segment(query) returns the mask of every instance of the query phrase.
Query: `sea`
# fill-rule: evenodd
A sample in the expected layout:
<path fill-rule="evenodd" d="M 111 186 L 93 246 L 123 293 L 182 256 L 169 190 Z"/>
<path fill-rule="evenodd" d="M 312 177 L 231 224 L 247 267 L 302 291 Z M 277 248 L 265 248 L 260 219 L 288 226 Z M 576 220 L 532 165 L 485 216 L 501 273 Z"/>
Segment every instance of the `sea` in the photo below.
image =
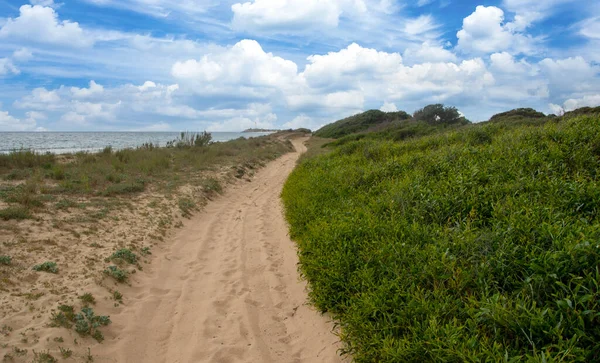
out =
<path fill-rule="evenodd" d="M 0 153 L 6 154 L 12 151 L 24 149 L 31 150 L 41 153 L 54 153 L 59 154 L 79 152 L 97 152 L 110 145 L 115 150 L 138 147 L 146 143 L 152 143 L 161 147 L 166 146 L 167 142 L 176 139 L 180 136 L 180 132 L 0 132 Z M 272 132 L 211 132 L 213 142 L 224 142 L 242 137 L 247 138 L 267 135 Z"/>

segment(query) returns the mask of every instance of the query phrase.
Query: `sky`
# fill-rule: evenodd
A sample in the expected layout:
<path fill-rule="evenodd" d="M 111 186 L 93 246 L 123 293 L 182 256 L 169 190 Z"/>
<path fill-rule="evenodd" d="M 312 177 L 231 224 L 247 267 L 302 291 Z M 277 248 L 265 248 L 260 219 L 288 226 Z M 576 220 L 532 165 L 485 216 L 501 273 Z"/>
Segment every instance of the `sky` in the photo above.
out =
<path fill-rule="evenodd" d="M 600 2 L 589 0 L 260 0 L 45 0 L 0 0 L 0 131 L 240 131 L 247 128 L 318 128 L 324 124 L 370 109 L 414 111 L 434 102 L 456 107 L 471 121 L 482 121 L 497 113 L 520 107 L 531 107 L 546 113 L 558 113 L 584 106 L 600 106 Z"/>

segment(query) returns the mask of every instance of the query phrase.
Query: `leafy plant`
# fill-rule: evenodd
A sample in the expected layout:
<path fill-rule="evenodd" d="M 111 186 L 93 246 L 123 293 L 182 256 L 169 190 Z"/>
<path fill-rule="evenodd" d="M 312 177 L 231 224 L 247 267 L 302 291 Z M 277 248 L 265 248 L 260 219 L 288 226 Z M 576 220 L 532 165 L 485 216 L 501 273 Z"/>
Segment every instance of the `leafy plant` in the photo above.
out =
<path fill-rule="evenodd" d="M 122 303 L 123 295 L 119 291 L 115 290 L 113 293 L 113 298 L 114 300 L 119 302 Z"/>
<path fill-rule="evenodd" d="M 71 349 L 60 347 L 59 348 L 62 358 L 66 359 L 71 357 L 73 353 Z"/>
<path fill-rule="evenodd" d="M 11 256 L 3 255 L 1 256 L 0 257 L 0 265 L 11 265 L 12 261 L 12 260 Z"/>
<path fill-rule="evenodd" d="M 79 297 L 79 298 L 83 303 L 85 306 L 94 305 L 96 304 L 96 301 L 94 297 L 91 293 L 86 293 L 80 296 Z"/>
<path fill-rule="evenodd" d="M 109 266 L 105 271 L 104 269 L 104 273 L 112 277 L 119 282 L 126 282 L 128 278 L 128 273 L 125 271 L 121 269 L 116 266 Z"/>
<path fill-rule="evenodd" d="M 58 268 L 56 263 L 54 262 L 48 261 L 38 265 L 35 265 L 33 268 L 34 271 L 39 271 L 51 273 L 56 274 L 58 273 Z"/>
<path fill-rule="evenodd" d="M 52 356 L 49 352 L 49 351 L 44 352 L 44 351 L 38 353 L 38 352 L 33 351 L 34 355 L 34 358 L 33 363 L 58 363 L 57 359 Z"/>
<path fill-rule="evenodd" d="M 110 256 L 108 260 L 114 261 L 117 260 L 121 260 L 126 262 L 130 264 L 134 264 L 138 262 L 138 256 L 130 250 L 126 248 L 119 250 L 115 252 Z"/>
<path fill-rule="evenodd" d="M 50 327 L 60 327 L 71 328 L 73 324 L 75 316 L 74 307 L 69 305 L 59 305 L 57 313 L 53 312 L 51 316 L 51 320 Z"/>
<path fill-rule="evenodd" d="M 83 336 L 90 335 L 99 342 L 103 342 L 104 338 L 102 334 L 98 329 L 100 327 L 109 325 L 111 322 L 109 316 L 96 316 L 92 308 L 87 307 L 83 307 L 81 312 L 75 315 L 75 329 L 79 334 Z"/>

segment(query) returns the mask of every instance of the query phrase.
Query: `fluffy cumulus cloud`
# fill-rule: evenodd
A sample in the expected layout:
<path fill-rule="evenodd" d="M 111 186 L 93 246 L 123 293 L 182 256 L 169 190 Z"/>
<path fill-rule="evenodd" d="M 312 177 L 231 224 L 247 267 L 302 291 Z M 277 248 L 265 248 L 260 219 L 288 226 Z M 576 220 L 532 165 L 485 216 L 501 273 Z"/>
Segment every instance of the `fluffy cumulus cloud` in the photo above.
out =
<path fill-rule="evenodd" d="M 25 117 L 20 119 L 13 116 L 6 111 L 0 110 L 0 131 L 45 131 L 45 129 L 37 126 L 37 120 L 45 119 L 45 115 L 41 113 L 37 112 L 29 112 L 25 113 Z"/>
<path fill-rule="evenodd" d="M 39 5 L 24 5 L 20 7 L 20 15 L 16 18 L 9 18 L 0 29 L 0 38 L 20 39 L 29 42 L 35 42 L 66 46 L 81 47 L 92 46 L 93 40 L 85 35 L 78 23 L 65 20 L 60 22 L 57 14 L 53 8 Z"/>
<path fill-rule="evenodd" d="M 259 43 L 253 40 L 243 40 L 229 48 L 222 48 L 217 52 L 205 55 L 198 60 L 192 59 L 175 63 L 172 68 L 172 75 L 181 82 L 189 86 L 197 92 L 205 94 L 229 94 L 234 90 L 240 95 L 251 97 L 263 98 L 271 96 L 273 92 L 283 88 L 291 87 L 297 74 L 297 67 L 295 63 L 273 55 L 264 51 Z"/>
<path fill-rule="evenodd" d="M 498 7 L 490 6 L 477 6 L 476 11 L 464 19 L 462 28 L 457 34 L 458 41 L 457 48 L 462 51 L 469 53 L 491 53 L 501 51 L 510 50 L 516 53 L 532 53 L 534 38 L 515 31 L 504 23 L 504 11 Z"/>
<path fill-rule="evenodd" d="M 362 0 L 254 0 L 250 2 L 237 3 L 232 6 L 233 18 L 232 23 L 235 29 L 252 32 L 261 31 L 275 31 L 281 33 L 299 33 L 309 30 L 338 27 L 341 14 L 345 12 L 351 14 L 363 13 L 367 11 L 366 3 Z"/>

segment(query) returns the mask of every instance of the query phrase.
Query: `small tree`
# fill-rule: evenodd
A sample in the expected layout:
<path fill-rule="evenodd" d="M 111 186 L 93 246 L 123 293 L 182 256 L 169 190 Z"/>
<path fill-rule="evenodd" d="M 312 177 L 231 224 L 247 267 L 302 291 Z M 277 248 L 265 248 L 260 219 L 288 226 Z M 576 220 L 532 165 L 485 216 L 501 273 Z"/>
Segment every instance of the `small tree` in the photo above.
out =
<path fill-rule="evenodd" d="M 464 116 L 462 116 L 456 107 L 446 107 L 442 104 L 432 104 L 416 111 L 413 116 L 416 121 L 423 121 L 431 125 L 465 124 L 470 123 Z"/>

